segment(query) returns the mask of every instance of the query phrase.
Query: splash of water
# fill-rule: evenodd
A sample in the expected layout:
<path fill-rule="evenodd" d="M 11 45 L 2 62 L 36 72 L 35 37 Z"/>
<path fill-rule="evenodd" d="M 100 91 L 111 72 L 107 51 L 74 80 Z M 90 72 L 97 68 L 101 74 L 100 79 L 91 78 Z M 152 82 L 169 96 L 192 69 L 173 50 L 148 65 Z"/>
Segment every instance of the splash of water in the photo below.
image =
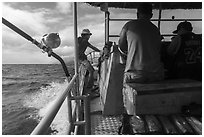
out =
<path fill-rule="evenodd" d="M 29 107 L 34 108 L 38 110 L 37 115 L 38 113 L 38 120 L 42 119 L 52 107 L 55 102 L 57 97 L 66 89 L 67 85 L 67 81 L 63 82 L 65 83 L 58 83 L 52 82 L 49 86 L 43 87 L 42 86 L 38 92 L 37 92 L 26 98 L 24 105 L 27 107 Z M 68 118 L 67 113 L 67 107 L 66 102 L 67 104 L 66 98 L 65 100 L 57 114 L 51 125 L 51 129 L 57 132 L 51 133 L 54 134 L 61 135 L 66 134 L 67 124 L 66 122 Z"/>

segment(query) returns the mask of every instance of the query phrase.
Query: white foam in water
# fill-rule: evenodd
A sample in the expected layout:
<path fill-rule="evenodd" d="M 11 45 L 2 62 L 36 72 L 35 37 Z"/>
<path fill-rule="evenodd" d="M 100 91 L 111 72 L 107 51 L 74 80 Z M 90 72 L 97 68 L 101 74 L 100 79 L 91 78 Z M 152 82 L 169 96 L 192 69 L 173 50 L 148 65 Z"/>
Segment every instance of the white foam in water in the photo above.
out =
<path fill-rule="evenodd" d="M 57 97 L 66 89 L 67 85 L 67 81 L 63 82 L 65 83 L 51 83 L 51 86 L 45 87 L 46 88 L 41 88 L 36 94 L 32 95 L 32 97 L 27 98 L 24 105 L 25 105 L 28 107 L 33 107 L 39 110 L 38 114 L 40 118 L 43 118 L 52 107 L 55 102 Z M 52 134 L 62 135 L 66 134 L 67 124 L 68 117 L 67 112 L 67 101 L 65 98 L 65 100 L 57 114 L 54 120 L 51 125 L 51 129 L 57 131 L 54 133 Z"/>

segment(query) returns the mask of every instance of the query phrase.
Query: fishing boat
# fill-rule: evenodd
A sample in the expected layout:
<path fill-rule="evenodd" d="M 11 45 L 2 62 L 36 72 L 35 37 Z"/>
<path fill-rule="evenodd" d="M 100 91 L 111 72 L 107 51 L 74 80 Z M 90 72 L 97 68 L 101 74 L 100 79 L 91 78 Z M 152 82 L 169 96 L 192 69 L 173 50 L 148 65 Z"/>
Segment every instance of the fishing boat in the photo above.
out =
<path fill-rule="evenodd" d="M 38 135 L 45 134 L 50 125 L 58 112 L 63 102 L 67 102 L 68 113 L 67 126 L 68 124 L 67 133 L 69 135 L 107 135 L 130 134 L 135 134 L 150 135 L 154 134 L 171 135 L 189 134 L 194 135 L 202 135 L 202 82 L 197 80 L 187 79 L 166 79 L 162 81 L 143 84 L 134 83 L 130 84 L 123 84 L 123 77 L 124 65 L 120 64 L 120 56 L 116 42 L 110 42 L 109 37 L 119 37 L 119 35 L 110 35 L 109 32 L 110 27 L 109 25 L 110 21 L 128 21 L 132 19 L 110 19 L 110 15 L 109 8 L 125 8 L 136 9 L 139 3 L 135 2 L 87 2 L 90 6 L 100 7 L 101 11 L 105 13 L 105 41 L 103 50 L 103 54 L 100 55 L 92 51 L 88 56 L 95 70 L 95 82 L 96 90 L 100 93 L 99 97 L 92 98 L 90 94 L 84 94 L 89 90 L 85 88 L 87 69 L 82 65 L 78 65 L 79 63 L 77 55 L 78 51 L 77 30 L 77 3 L 74 1 L 73 6 L 74 34 L 75 46 L 75 74 L 71 77 L 63 60 L 51 50 L 54 45 L 44 44 L 38 42 L 27 34 L 2 17 L 2 23 L 7 26 L 48 53 L 49 56 L 52 56 L 59 60 L 62 65 L 68 80 L 68 84 L 66 89 L 56 100 L 56 102 L 43 118 L 30 135 Z M 160 25 L 162 21 L 182 21 L 186 20 L 191 21 L 202 21 L 202 19 L 162 19 L 162 10 L 169 9 L 202 9 L 202 2 L 152 2 L 153 8 L 159 10 L 159 15 L 158 19 L 152 19 L 152 21 L 158 21 L 158 28 L 160 29 Z M 123 114 L 124 106 L 126 110 L 133 112 L 134 115 Z M 169 45 L 169 41 L 163 41 L 162 45 L 164 48 Z M 163 34 L 162 37 L 168 37 L 173 36 L 172 34 Z M 125 125 L 128 125 L 129 131 L 124 131 Z M 56 48 L 59 44 L 55 40 Z"/>

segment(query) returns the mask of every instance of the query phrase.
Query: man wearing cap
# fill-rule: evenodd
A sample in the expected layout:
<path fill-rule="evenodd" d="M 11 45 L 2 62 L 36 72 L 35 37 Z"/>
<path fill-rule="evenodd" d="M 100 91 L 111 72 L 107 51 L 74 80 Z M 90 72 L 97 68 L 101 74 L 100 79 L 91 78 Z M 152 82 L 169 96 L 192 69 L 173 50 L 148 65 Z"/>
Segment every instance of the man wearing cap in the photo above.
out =
<path fill-rule="evenodd" d="M 124 75 L 124 83 L 142 83 L 161 80 L 164 78 L 164 73 L 163 64 L 161 63 L 160 56 L 161 37 L 160 32 L 158 29 L 150 20 L 153 14 L 152 13 L 152 5 L 149 3 L 145 2 L 145 3 L 140 4 L 137 11 L 137 20 L 133 20 L 126 23 L 122 29 L 120 34 L 119 45 L 119 50 L 126 64 Z"/>
<path fill-rule="evenodd" d="M 173 34 L 177 34 L 177 36 L 172 38 L 172 41 L 170 45 L 167 50 L 168 54 L 172 56 L 173 56 L 177 53 L 179 48 L 180 48 L 181 42 L 181 35 L 188 34 L 192 34 L 192 28 L 193 30 L 191 23 L 186 21 L 179 23 L 177 27 L 177 30 L 173 31 Z"/>
<path fill-rule="evenodd" d="M 174 34 L 178 34 L 172 40 L 172 41 L 167 50 L 167 52 L 170 56 L 172 59 L 174 64 L 172 66 L 171 70 L 170 70 L 172 74 L 176 78 L 190 78 L 198 80 L 201 80 L 202 76 L 202 60 L 201 62 L 202 55 L 201 44 L 202 46 L 201 37 L 202 36 L 197 35 L 192 32 L 193 28 L 191 23 L 186 21 L 179 23 L 177 27 L 177 30 L 173 31 Z"/>
<path fill-rule="evenodd" d="M 88 47 L 98 52 L 100 52 L 100 50 L 92 45 L 88 42 L 89 39 L 92 34 L 89 30 L 90 29 L 83 29 L 81 35 L 81 37 L 78 37 L 79 50 L 78 50 L 79 52 L 78 53 L 79 61 L 80 63 L 85 65 L 89 73 L 88 80 L 87 88 L 92 88 L 94 84 L 94 80 L 93 75 L 94 69 L 93 67 L 87 59 L 87 55 L 86 57 L 85 52 L 87 48 Z"/>

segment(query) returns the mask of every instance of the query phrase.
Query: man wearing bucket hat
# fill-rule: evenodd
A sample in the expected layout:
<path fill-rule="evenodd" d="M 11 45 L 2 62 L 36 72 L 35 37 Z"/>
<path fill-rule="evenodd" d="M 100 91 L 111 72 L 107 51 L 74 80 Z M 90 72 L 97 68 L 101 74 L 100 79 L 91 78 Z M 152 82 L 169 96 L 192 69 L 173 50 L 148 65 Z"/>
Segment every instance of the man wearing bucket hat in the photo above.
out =
<path fill-rule="evenodd" d="M 202 54 L 202 47 L 201 49 L 202 43 L 201 36 L 196 34 L 192 32 L 193 28 L 191 23 L 186 21 L 179 23 L 176 30 L 172 32 L 175 34 L 178 34 L 172 40 L 172 41 L 167 50 L 167 52 L 170 56 L 173 62 L 173 64 L 171 70 L 172 76 L 176 77 L 177 78 L 189 78 L 199 80 L 203 79 L 202 78 L 202 60 L 201 62 Z"/>
<path fill-rule="evenodd" d="M 90 38 L 90 37 L 92 34 L 89 29 L 83 29 L 81 35 L 81 37 L 78 37 L 79 51 L 78 49 L 79 53 L 78 52 L 79 59 L 79 63 L 84 66 L 86 67 L 84 68 L 86 68 L 88 72 L 87 83 L 85 81 L 85 87 L 88 89 L 92 89 L 94 85 L 94 76 L 93 78 L 94 69 L 93 67 L 87 59 L 87 55 L 86 57 L 85 52 L 87 48 L 88 47 L 94 50 L 95 51 L 100 52 L 100 50 L 89 43 L 88 41 Z M 93 96 L 93 93 L 90 95 Z M 98 94 L 95 95 L 98 96 Z"/>
<path fill-rule="evenodd" d="M 88 47 L 98 52 L 100 52 L 100 50 L 89 43 L 88 41 L 90 38 L 90 37 L 92 34 L 89 29 L 83 29 L 81 35 L 82 36 L 78 38 L 79 48 L 79 60 L 84 61 L 82 60 L 87 60 L 87 58 L 85 54 L 85 52 L 87 48 Z"/>

